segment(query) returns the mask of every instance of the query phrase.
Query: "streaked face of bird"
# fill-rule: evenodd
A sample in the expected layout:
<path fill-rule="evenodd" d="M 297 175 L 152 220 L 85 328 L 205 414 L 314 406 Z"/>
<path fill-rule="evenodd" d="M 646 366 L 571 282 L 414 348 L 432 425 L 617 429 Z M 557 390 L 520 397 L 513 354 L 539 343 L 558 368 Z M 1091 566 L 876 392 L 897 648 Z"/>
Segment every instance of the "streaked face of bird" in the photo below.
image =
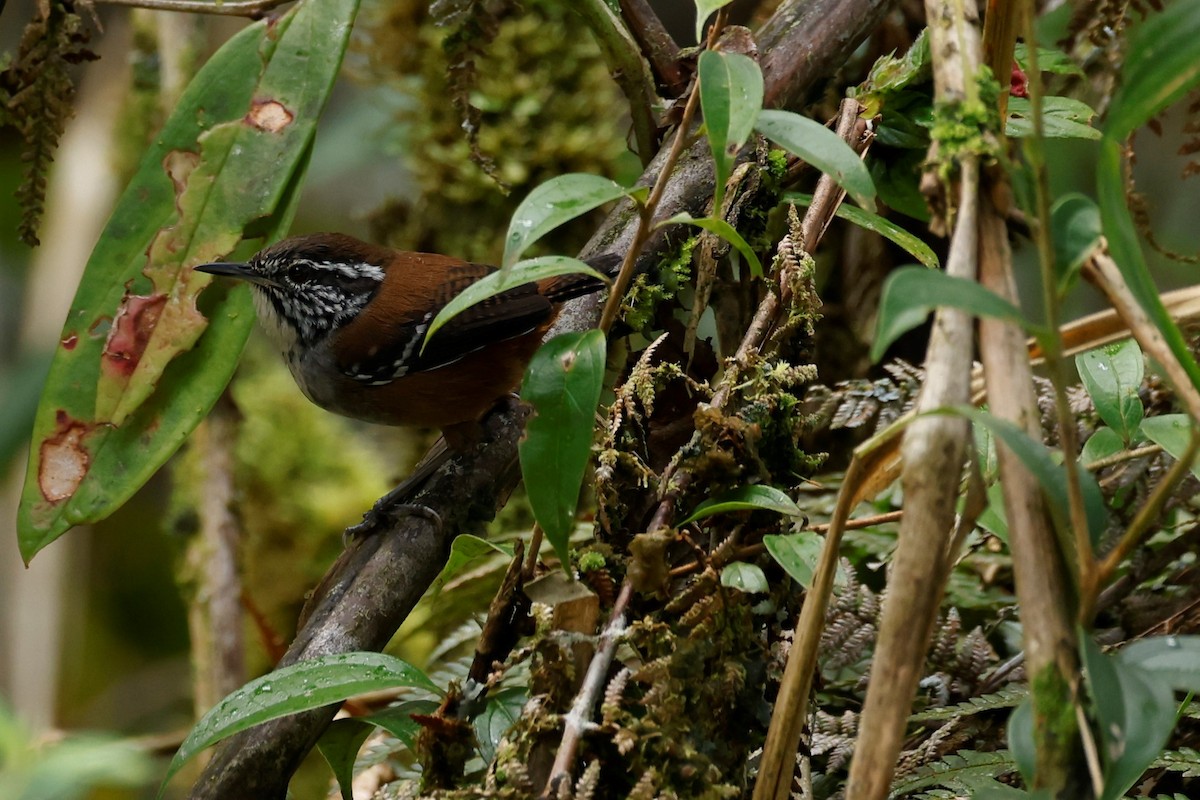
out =
<path fill-rule="evenodd" d="M 296 347 L 311 348 L 357 316 L 377 292 L 384 278 L 383 259 L 358 247 L 349 246 L 337 235 L 318 234 L 288 239 L 262 250 L 244 264 L 209 264 L 196 268 L 207 273 L 243 279 L 250 283 L 260 322 L 274 343 L 287 354 Z"/>

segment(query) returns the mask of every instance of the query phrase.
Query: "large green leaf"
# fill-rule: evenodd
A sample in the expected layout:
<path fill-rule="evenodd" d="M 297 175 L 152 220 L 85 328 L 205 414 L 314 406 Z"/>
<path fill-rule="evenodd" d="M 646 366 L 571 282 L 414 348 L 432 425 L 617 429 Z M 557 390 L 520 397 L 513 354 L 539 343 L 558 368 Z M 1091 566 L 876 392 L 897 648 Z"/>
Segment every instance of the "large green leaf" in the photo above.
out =
<path fill-rule="evenodd" d="M 1177 459 L 1182 457 L 1189 447 L 1192 434 L 1192 419 L 1186 414 L 1179 413 L 1149 417 L 1141 421 L 1139 432 L 1151 441 L 1160 446 L 1169 454 Z M 1196 460 L 1190 467 L 1193 474 L 1200 478 L 1200 460 Z"/>
<path fill-rule="evenodd" d="M 534 188 L 519 205 L 513 215 L 506 235 L 502 266 L 506 272 L 530 245 L 555 228 L 600 206 L 631 193 L 626 188 L 602 176 L 579 173 L 571 173 L 555 177 Z"/>
<path fill-rule="evenodd" d="M 724 190 L 737 154 L 752 132 L 757 115 L 761 109 L 764 92 L 763 76 L 758 66 L 751 58 L 741 54 L 710 51 L 703 51 L 698 60 L 700 100 L 708 138 L 715 165 L 715 191 L 713 207 L 719 211 Z"/>
<path fill-rule="evenodd" d="M 783 491 L 768 485 L 750 485 L 735 488 L 717 497 L 700 502 L 692 514 L 679 522 L 680 526 L 712 515 L 742 511 L 766 510 L 790 516 L 801 517 L 803 513 L 796 503 Z"/>
<path fill-rule="evenodd" d="M 876 333 L 871 350 L 871 360 L 879 360 L 891 344 L 904 333 L 922 324 L 935 307 L 952 307 L 980 316 L 992 317 L 1027 327 L 1032 327 L 1016 306 L 976 282 L 921 267 L 910 266 L 898 269 L 889 274 L 882 291 Z"/>
<path fill-rule="evenodd" d="M 1123 796 L 1158 756 L 1175 724 L 1175 708 L 1170 688 L 1154 674 L 1122 659 L 1103 653 L 1086 632 L 1080 631 L 1082 662 L 1088 681 L 1103 748 L 1101 754 L 1105 764 L 1105 784 L 1100 800 L 1114 800 Z"/>
<path fill-rule="evenodd" d="M 1069 496 L 1066 471 L 1062 465 L 1056 462 L 1049 448 L 1043 443 L 1031 437 L 1016 424 L 970 406 L 939 409 L 936 413 L 948 413 L 959 414 L 986 428 L 1015 454 L 1024 467 L 1036 477 L 1047 499 L 1052 516 L 1061 529 L 1066 529 L 1070 523 Z M 1078 470 L 1078 474 L 1089 536 L 1094 545 L 1098 543 L 1107 525 L 1107 510 L 1102 493 L 1094 476 L 1085 470 Z"/>
<path fill-rule="evenodd" d="M 526 433 L 519 446 L 519 457 L 530 505 L 534 514 L 565 568 L 569 563 L 569 538 L 573 528 L 579 494 L 590 453 L 595 414 L 603 383 L 606 353 L 605 336 L 598 330 L 562 334 L 546 343 L 529 363 L 520 396 L 534 407 L 534 414 L 527 424 Z"/>
<path fill-rule="evenodd" d="M 835 212 L 835 216 L 842 218 L 858 226 L 882 236 L 908 252 L 924 266 L 930 268 L 938 268 L 940 264 L 938 257 L 924 241 L 887 219 L 878 215 L 853 205 L 839 204 Z M 803 193 L 785 193 L 782 200 L 806 207 L 812 203 L 812 195 Z"/>
<path fill-rule="evenodd" d="M 281 668 L 249 683 L 224 698 L 193 727 L 170 763 L 162 787 L 166 785 L 185 763 L 206 748 L 252 726 L 288 715 L 324 707 L 363 693 L 406 687 L 438 693 L 439 689 L 422 671 L 397 658 L 374 652 L 350 652 L 319 657 Z"/>
<path fill-rule="evenodd" d="M 821 124 L 793 112 L 777 110 L 763 110 L 755 120 L 755 129 L 769 139 L 828 175 L 861 206 L 869 210 L 874 207 L 875 188 L 869 171 L 860 158 L 840 137 Z"/>
<path fill-rule="evenodd" d="M 729 4 L 733 0 L 695 0 L 696 11 L 695 34 L 697 42 L 703 43 L 704 39 L 704 29 L 709 17 L 717 10 Z"/>
<path fill-rule="evenodd" d="M 1175 690 L 1200 694 L 1200 635 L 1171 635 L 1166 636 L 1156 636 L 1138 640 L 1124 647 L 1119 651 L 1118 656 L 1123 662 L 1155 674 Z"/>
<path fill-rule="evenodd" d="M 686 212 L 681 212 L 659 223 L 659 227 L 675 224 L 689 224 L 707 231 L 723 239 L 733 246 L 746 261 L 753 276 L 762 278 L 764 273 L 761 262 L 750 246 L 736 229 L 723 219 L 715 217 L 696 218 Z"/>
<path fill-rule="evenodd" d="M 467 287 L 442 308 L 432 321 L 426 334 L 425 343 L 444 325 L 455 316 L 471 306 L 523 284 L 561 275 L 575 273 L 589 275 L 603 282 L 608 282 L 607 278 L 580 260 L 566 256 L 552 255 L 519 261 L 510 268 L 491 273 Z"/>
<path fill-rule="evenodd" d="M 359 0 L 307 1 L 278 18 L 251 25 L 228 41 L 194 78 L 125 191 L 90 258 L 65 325 L 36 418 L 30 464 L 19 514 L 19 544 L 25 560 L 73 525 L 103 518 L 131 496 L 168 458 L 211 407 L 230 378 L 254 317 L 246 290 L 216 290 L 197 307 L 198 294 L 212 279 L 187 267 L 228 256 L 248 227 L 271 239 L 288 225 L 317 122 L 340 64 Z"/>

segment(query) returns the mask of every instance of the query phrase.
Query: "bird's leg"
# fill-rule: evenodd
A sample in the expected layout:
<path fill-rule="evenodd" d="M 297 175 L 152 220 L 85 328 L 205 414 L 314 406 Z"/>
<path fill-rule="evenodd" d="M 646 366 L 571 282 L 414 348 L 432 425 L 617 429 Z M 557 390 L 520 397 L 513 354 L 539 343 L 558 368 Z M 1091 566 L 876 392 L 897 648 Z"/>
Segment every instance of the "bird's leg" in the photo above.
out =
<path fill-rule="evenodd" d="M 428 519 L 440 527 L 442 523 L 440 515 L 433 509 L 425 505 L 404 502 L 405 498 L 413 493 L 453 455 L 453 451 L 447 444 L 445 438 L 440 438 L 416 466 L 412 474 L 377 501 L 363 517 L 363 521 L 346 529 L 343 534 L 343 543 L 348 545 L 353 539 L 369 536 L 381 531 L 402 514 L 411 514 Z"/>

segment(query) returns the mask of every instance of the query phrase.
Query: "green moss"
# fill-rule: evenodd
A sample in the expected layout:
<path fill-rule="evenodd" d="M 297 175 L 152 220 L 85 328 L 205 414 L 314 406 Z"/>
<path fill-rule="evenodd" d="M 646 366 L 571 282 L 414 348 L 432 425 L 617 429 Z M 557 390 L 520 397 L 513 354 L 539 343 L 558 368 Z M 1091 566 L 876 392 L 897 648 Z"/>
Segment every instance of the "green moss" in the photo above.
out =
<path fill-rule="evenodd" d="M 398 246 L 447 252 L 496 263 L 502 249 L 502 236 L 517 199 L 548 178 L 571 171 L 612 175 L 625 148 L 625 103 L 588 32 L 568 5 L 545 0 L 528 0 L 515 12 L 489 17 L 484 3 L 470 10 L 495 30 L 470 31 L 471 20 L 438 27 L 424 4 L 410 1 L 374 6 L 364 17 L 373 71 L 413 97 L 397 119 L 396 146 L 412 173 L 416 192 L 379 213 L 375 221 L 382 235 Z M 471 45 L 460 40 L 463 35 L 493 38 L 471 60 L 476 82 L 468 98 L 479 111 L 478 147 L 493 162 L 496 175 L 512 189 L 511 198 L 472 159 L 472 146 L 463 130 L 463 117 L 448 99 L 453 94 L 451 62 Z M 562 253 L 581 246 L 589 225 L 568 226 L 547 236 L 546 247 Z"/>

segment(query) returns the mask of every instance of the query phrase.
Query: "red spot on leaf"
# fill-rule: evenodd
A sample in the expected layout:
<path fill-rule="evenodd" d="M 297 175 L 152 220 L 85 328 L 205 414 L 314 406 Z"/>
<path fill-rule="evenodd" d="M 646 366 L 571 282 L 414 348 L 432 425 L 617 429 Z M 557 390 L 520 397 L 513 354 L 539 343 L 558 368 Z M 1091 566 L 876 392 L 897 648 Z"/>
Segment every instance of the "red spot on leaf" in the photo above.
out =
<path fill-rule="evenodd" d="M 166 295 L 139 296 L 126 294 L 114 319 L 104 348 L 102 363 L 103 367 L 124 377 L 130 376 L 136 368 L 167 301 Z"/>
<path fill-rule="evenodd" d="M 70 417 L 65 411 L 59 410 L 56 415 L 56 432 L 41 443 L 38 473 L 39 488 L 46 501 L 57 503 L 67 499 L 73 495 L 87 472 L 90 462 L 90 454 L 84 445 L 84 440 L 93 427 Z"/>
<path fill-rule="evenodd" d="M 294 121 L 294 114 L 287 109 L 284 105 L 274 100 L 253 100 L 250 112 L 245 116 L 245 121 L 250 125 L 265 132 L 278 133 Z"/>
<path fill-rule="evenodd" d="M 78 336 L 73 333 L 64 337 L 60 342 L 62 348 L 69 351 L 75 349 L 78 342 Z"/>

